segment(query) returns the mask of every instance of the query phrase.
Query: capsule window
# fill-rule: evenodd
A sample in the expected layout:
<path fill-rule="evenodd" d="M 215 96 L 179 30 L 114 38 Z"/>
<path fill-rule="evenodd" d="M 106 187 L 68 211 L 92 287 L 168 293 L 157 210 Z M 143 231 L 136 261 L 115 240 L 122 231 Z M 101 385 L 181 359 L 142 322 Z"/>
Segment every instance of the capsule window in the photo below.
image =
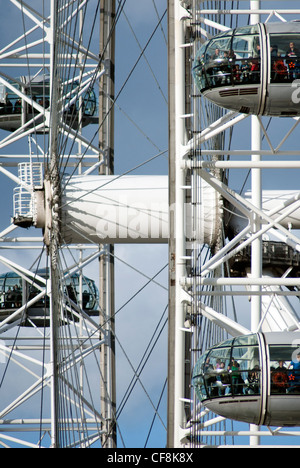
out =
<path fill-rule="evenodd" d="M 208 355 L 203 369 L 204 373 L 204 377 L 207 390 L 207 393 L 210 398 L 215 397 L 223 396 L 231 390 L 229 388 L 230 384 L 230 379 L 228 371 L 230 363 L 231 348 L 220 348 L 218 349 L 213 349 Z"/>
<path fill-rule="evenodd" d="M 0 107 L 0 115 L 3 114 L 13 114 L 15 111 L 15 107 L 19 98 L 16 95 L 12 94 L 8 89 L 4 87 L 1 92 Z M 4 88 L 4 93 L 3 91 Z"/>
<path fill-rule="evenodd" d="M 5 104 L 6 94 L 6 87 L 2 84 L 0 84 L 0 102 L 1 104 Z"/>
<path fill-rule="evenodd" d="M 20 307 L 22 304 L 22 280 L 17 277 L 8 277 L 5 281 L 2 291 L 1 298 L 1 308 L 7 309 Z"/>
<path fill-rule="evenodd" d="M 253 334 L 251 335 L 247 335 L 236 337 L 233 344 L 235 346 L 251 346 L 258 345 L 258 343 L 257 334 Z"/>
<path fill-rule="evenodd" d="M 231 79 L 231 71 L 229 63 L 230 54 L 231 46 L 231 37 L 227 36 L 223 38 L 218 38 L 210 42 L 208 47 L 206 51 L 206 61 L 205 72 L 208 86 L 212 87 L 225 85 L 230 83 Z"/>
<path fill-rule="evenodd" d="M 253 36 L 248 35 L 244 36 L 234 36 L 232 44 L 232 48 L 238 60 L 246 59 L 250 59 L 252 57 L 256 57 L 260 55 L 260 47 L 259 40 L 258 36 Z"/>
<path fill-rule="evenodd" d="M 258 346 L 241 346 L 233 347 L 231 361 L 229 369 L 232 387 L 232 393 L 245 395 L 250 394 L 259 394 L 260 392 L 261 368 L 259 358 L 259 351 Z"/>
<path fill-rule="evenodd" d="M 197 85 L 199 89 L 203 89 L 207 87 L 207 82 L 205 73 L 204 66 L 207 60 L 206 50 L 207 48 L 207 43 L 205 43 L 199 50 L 196 56 L 193 66 L 193 75 Z"/>
<path fill-rule="evenodd" d="M 228 344 L 237 344 L 237 346 L 221 346 L 212 349 L 199 359 L 195 367 L 193 377 L 193 382 L 197 395 L 200 400 L 204 400 L 208 398 L 217 398 L 229 396 L 242 395 L 260 394 L 261 369 L 256 334 L 245 338 L 243 343 L 248 345 L 242 347 L 238 340 L 231 340 Z M 243 336 L 240 340 L 243 341 Z"/>
<path fill-rule="evenodd" d="M 241 34 L 232 36 L 228 35 L 220 35 L 201 47 L 196 56 L 193 68 L 194 77 L 199 88 L 202 90 L 209 88 L 239 84 L 260 83 L 260 44 L 258 34 Z"/>
<path fill-rule="evenodd" d="M 196 392 L 197 396 L 200 401 L 205 400 L 208 396 L 207 390 L 207 386 L 205 384 L 204 371 L 207 360 L 207 353 L 206 353 L 199 358 L 195 366 L 193 373 L 193 377 L 192 382 Z"/>
<path fill-rule="evenodd" d="M 208 46 L 206 53 L 206 57 L 210 60 L 218 61 L 224 58 L 224 53 L 226 57 L 226 55 L 231 47 L 230 48 L 231 41 L 231 37 L 227 36 L 223 37 L 218 37 L 218 38 L 211 41 Z"/>
<path fill-rule="evenodd" d="M 80 300 L 80 291 L 82 286 L 82 306 L 84 310 L 91 310 L 97 307 L 97 292 L 95 287 L 94 282 L 85 277 L 82 278 L 82 284 L 81 286 L 79 276 L 73 276 L 70 281 L 67 282 L 65 292 L 72 301 L 76 303 Z"/>
<path fill-rule="evenodd" d="M 248 34 L 246 35 L 258 34 L 258 26 L 256 23 L 255 25 L 251 25 L 240 27 L 235 30 L 235 36 L 239 35 L 243 35 Z"/>
<path fill-rule="evenodd" d="M 300 348 L 298 344 L 293 345 L 269 345 L 270 366 L 271 394 L 288 394 L 286 395 L 300 394 Z"/>
<path fill-rule="evenodd" d="M 246 36 L 236 36 L 233 38 L 232 47 L 234 55 L 234 59 L 230 65 L 231 66 L 232 80 L 232 84 L 243 84 L 260 83 L 260 73 L 261 63 L 260 48 L 259 37 L 255 35 L 248 35 Z"/>
<path fill-rule="evenodd" d="M 271 83 L 284 83 L 291 82 L 296 79 L 300 78 L 300 42 L 299 35 L 291 34 L 270 34 L 270 45 L 271 67 Z"/>

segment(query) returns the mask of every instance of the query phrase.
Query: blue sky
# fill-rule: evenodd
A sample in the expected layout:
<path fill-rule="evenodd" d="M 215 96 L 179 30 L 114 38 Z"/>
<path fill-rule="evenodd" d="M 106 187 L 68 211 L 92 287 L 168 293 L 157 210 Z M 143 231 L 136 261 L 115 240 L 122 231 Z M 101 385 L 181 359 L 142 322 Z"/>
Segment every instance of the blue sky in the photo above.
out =
<path fill-rule="evenodd" d="M 117 102 L 121 110 L 116 109 L 115 142 L 115 172 L 120 174 L 151 158 L 160 152 L 167 150 L 168 143 L 167 118 L 167 105 L 165 101 L 167 94 L 167 48 L 164 37 L 167 33 L 165 16 L 162 25 L 165 34 L 158 28 L 145 52 L 146 60 L 142 57 Z M 142 292 L 118 314 L 116 325 L 118 336 L 135 364 L 139 362 L 141 352 L 152 334 L 167 305 L 167 291 L 161 287 L 154 285 L 148 287 Z M 122 86 L 141 52 L 140 47 L 144 47 L 152 34 L 157 23 L 157 17 L 152 1 L 139 2 L 127 1 L 124 9 L 127 19 L 123 17 L 120 22 L 116 38 L 116 92 Z M 119 420 L 121 430 L 127 447 L 143 447 L 153 416 L 153 409 L 150 402 L 138 383 Z M 168 258 L 166 245 L 135 245 L 129 246 L 121 245 L 116 247 L 116 255 L 151 277 L 167 264 Z M 141 377 L 143 383 L 153 398 L 153 402 L 158 402 L 167 374 L 167 329 L 166 327 Z M 148 281 L 116 261 L 116 310 Z M 168 174 L 168 161 L 167 154 L 140 168 L 135 174 Z M 164 447 L 166 442 L 166 431 L 157 417 L 148 443 L 149 447 Z M 131 371 L 120 350 L 117 376 L 118 394 L 122 394 L 122 388 L 131 376 Z M 161 17 L 166 9 L 166 0 L 157 0 L 155 4 Z M 166 267 L 157 279 L 163 286 L 167 286 L 168 269 Z M 166 391 L 160 407 L 160 413 L 166 425 Z M 125 116 L 123 110 L 134 121 L 135 125 Z M 134 30 L 138 43 L 132 33 L 130 27 Z"/>

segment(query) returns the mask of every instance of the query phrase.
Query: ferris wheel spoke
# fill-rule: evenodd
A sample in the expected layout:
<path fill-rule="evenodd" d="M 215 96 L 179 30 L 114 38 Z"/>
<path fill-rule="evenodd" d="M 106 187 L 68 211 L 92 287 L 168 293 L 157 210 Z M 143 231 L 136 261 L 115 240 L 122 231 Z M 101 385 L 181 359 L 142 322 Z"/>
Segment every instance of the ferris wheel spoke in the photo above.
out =
<path fill-rule="evenodd" d="M 17 8 L 21 10 L 21 12 L 34 22 L 38 26 L 42 29 L 43 29 L 43 23 L 37 18 L 41 18 L 44 20 L 46 19 L 42 18 L 40 13 L 35 10 L 30 6 L 27 4 L 22 0 L 8 0 L 13 4 L 17 7 Z"/>
<path fill-rule="evenodd" d="M 11 325 L 12 327 L 14 324 L 17 326 L 24 321 L 23 315 L 28 309 L 28 308 L 32 306 L 44 298 L 46 294 L 45 290 L 37 294 L 34 298 L 30 300 L 24 305 L 16 310 L 12 313 L 8 313 L 8 317 L 1 320 L 0 329 L 0 334 L 3 330 L 4 333 L 7 329 L 7 324 Z M 20 318 L 19 320 L 19 316 L 21 316 Z"/>
<path fill-rule="evenodd" d="M 213 323 L 223 328 L 232 336 L 248 335 L 251 333 L 250 330 L 238 324 L 233 320 L 225 316 L 225 315 L 214 310 L 210 307 L 200 302 L 198 304 L 202 314 L 209 320 Z"/>
<path fill-rule="evenodd" d="M 5 237 L 12 232 L 17 229 L 17 226 L 14 224 L 12 224 L 7 227 L 8 228 L 3 229 L 0 233 L 0 238 L 1 240 L 5 240 Z"/>
<path fill-rule="evenodd" d="M 43 131 L 45 128 L 45 124 L 43 123 L 38 124 L 36 127 L 26 130 L 26 129 L 30 124 L 34 123 L 36 119 L 34 118 L 29 123 L 28 121 L 22 129 L 22 131 L 19 130 L 15 132 L 16 133 L 10 136 L 10 137 L 5 139 L 4 141 L 0 142 L 0 149 L 7 147 L 7 146 L 20 140 L 27 136 L 30 136 L 38 131 Z"/>
<path fill-rule="evenodd" d="M 25 106 L 31 105 L 36 115 L 17 128 L 13 136 L 2 141 L 2 148 L 18 141 L 30 134 L 35 134 L 36 145 L 45 159 L 45 171 L 48 175 L 54 196 L 60 193 L 60 170 L 67 171 L 72 159 L 73 144 L 84 147 L 84 155 L 76 158 L 79 166 L 86 166 L 87 150 L 93 153 L 89 164 L 95 168 L 95 158 L 101 154 L 98 147 L 94 147 L 90 140 L 83 136 L 82 129 L 88 104 L 96 105 L 96 99 L 89 101 L 91 91 L 105 70 L 98 67 L 99 55 L 84 44 L 85 40 L 91 43 L 93 31 L 89 22 L 84 23 L 86 27 L 81 36 L 78 19 L 81 11 L 83 20 L 86 6 L 90 6 L 92 2 L 58 2 L 60 6 L 57 12 L 60 24 L 57 30 L 57 64 L 62 86 L 68 89 L 64 94 L 64 101 L 54 98 L 58 113 L 53 107 L 48 110 L 32 99 L 33 92 L 41 100 L 41 88 L 47 94 L 47 83 L 44 77 L 49 63 L 48 42 L 50 38 L 50 16 L 46 19 L 24 2 L 11 2 L 20 9 L 23 15 L 23 25 L 25 16 L 37 25 L 2 49 L 2 62 L 11 58 L 14 53 L 27 60 L 28 69 L 34 65 L 29 62 L 39 56 L 33 52 L 41 46 L 45 46 L 48 52 L 38 55 L 46 60 L 40 71 L 41 81 L 35 81 L 40 87 L 37 95 L 37 86 L 32 79 L 26 93 L 20 92 L 21 84 L 15 82 L 13 87 L 10 82 L 10 77 L 3 76 L 1 84 L 7 88 L 15 100 L 19 97 Z M 97 318 L 93 319 L 93 315 L 99 314 L 99 299 L 93 285 L 83 274 L 83 270 L 99 255 L 83 256 L 81 268 L 76 267 L 76 259 L 71 255 L 72 261 L 67 260 L 63 267 L 59 258 L 64 247 L 59 238 L 59 221 L 52 212 L 52 229 L 49 248 L 53 271 L 51 275 L 54 279 L 50 289 L 48 279 L 41 277 L 47 284 L 47 291 L 43 290 L 21 307 L 8 313 L 9 320 L 3 321 L 1 316 L 2 329 L 8 329 L 12 320 L 15 325 L 20 322 L 18 318 L 23 312 L 28 313 L 27 324 L 37 329 L 43 320 L 33 315 L 35 305 L 46 295 L 50 298 L 57 320 L 54 326 L 58 349 L 55 359 L 59 367 L 58 376 L 50 370 L 47 386 L 52 386 L 54 378 L 57 383 L 58 409 L 63 429 L 57 434 L 58 440 L 64 431 L 68 432 L 67 427 L 72 418 L 67 419 L 68 406 L 73 408 L 77 420 L 73 430 L 78 434 L 78 438 L 69 438 L 66 445 L 71 446 L 89 444 L 99 441 L 104 420 L 95 398 L 90 391 L 88 379 L 89 375 L 85 362 L 93 359 L 95 368 L 99 367 L 99 347 L 108 342 L 107 330 L 100 327 Z M 12 270 L 34 288 L 41 288 L 39 281 L 26 276 L 25 271 L 9 266 Z M 39 26 L 43 39 L 29 40 L 29 33 L 37 33 Z M 2 229 L 2 236 L 7 241 L 12 228 Z M 77 300 L 67 290 L 68 286 L 76 287 Z M 37 126 L 39 119 L 45 115 L 47 119 L 44 125 Z M 45 325 L 49 324 L 48 307 L 45 307 Z M 73 105 L 77 109 L 72 118 L 69 110 Z M 44 129 L 44 148 L 39 142 Z M 17 183 L 18 179 L 12 172 L 10 179 Z M 70 126 L 71 118 L 75 123 L 76 131 Z M 79 293 L 79 288 L 87 288 L 86 292 Z M 106 388 L 107 398 L 110 394 L 110 389 Z M 19 180 L 21 186 L 26 185 L 24 181 Z M 105 376 L 102 385 L 104 389 L 106 380 Z M 94 5 L 97 13 L 99 5 Z M 94 25 L 98 21 L 95 14 Z M 79 33 L 79 41 L 74 37 Z M 82 244 L 78 252 L 85 248 Z M 88 427 L 93 427 L 93 434 Z M 71 147 L 68 142 L 73 139 Z M 63 57 L 67 60 L 63 65 Z M 56 223 L 56 233 L 53 229 Z M 84 386 L 88 391 L 84 392 Z"/>
<path fill-rule="evenodd" d="M 40 276 L 36 273 L 34 273 L 18 264 L 17 264 L 2 256 L 0 256 L 0 262 L 7 266 L 9 268 L 17 273 L 21 276 L 27 281 L 37 280 L 40 284 L 45 285 L 46 285 L 46 279 Z"/>

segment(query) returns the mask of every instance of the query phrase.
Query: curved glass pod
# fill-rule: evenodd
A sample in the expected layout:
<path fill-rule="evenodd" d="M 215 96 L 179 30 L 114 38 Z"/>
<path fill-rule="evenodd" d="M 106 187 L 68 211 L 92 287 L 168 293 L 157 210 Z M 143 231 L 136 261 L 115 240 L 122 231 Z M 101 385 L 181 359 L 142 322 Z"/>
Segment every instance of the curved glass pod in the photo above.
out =
<path fill-rule="evenodd" d="M 32 104 L 30 104 L 3 84 L 0 84 L 0 128 L 9 131 L 14 131 L 20 127 L 22 123 L 27 122 L 35 118 L 35 125 L 42 123 L 42 117 L 37 118 L 38 112 L 34 105 L 35 102 L 47 110 L 50 105 L 49 97 L 50 95 L 50 85 L 48 76 L 39 76 L 30 80 L 24 76 L 22 79 L 24 83 L 18 81 L 10 83 L 21 92 L 25 94 L 27 97 L 32 99 Z M 62 92 L 62 104 L 65 109 L 64 114 L 65 121 L 73 128 L 78 128 L 79 110 L 79 101 L 76 97 L 80 86 L 76 80 L 71 83 L 64 86 Z M 92 89 L 85 93 L 82 99 L 82 106 L 81 125 L 85 126 L 91 123 L 97 123 L 98 116 L 97 101 L 95 91 Z"/>
<path fill-rule="evenodd" d="M 13 272 L 8 272 L 0 275 L 0 322 L 6 319 L 12 315 L 14 311 L 26 304 L 37 296 L 41 292 L 38 288 L 28 283 L 20 276 Z M 90 316 L 99 315 L 99 292 L 94 281 L 84 276 L 80 279 L 79 274 L 73 274 L 70 278 L 66 278 L 64 282 L 64 292 L 69 299 L 75 304 L 82 305 L 83 310 Z M 48 326 L 49 308 L 49 302 L 48 297 L 43 297 L 33 304 L 22 313 L 21 326 L 28 326 L 28 318 L 37 326 Z M 36 273 L 43 278 L 48 278 L 48 271 L 45 269 L 40 269 Z M 41 288 L 44 288 L 44 284 L 40 283 Z M 39 283 L 36 278 L 35 283 Z"/>
<path fill-rule="evenodd" d="M 243 113 L 259 115 L 282 116 L 295 116 L 300 114 L 300 22 L 269 23 L 243 27 L 227 31 L 214 37 L 202 45 L 196 55 L 193 66 L 193 75 L 198 88 L 205 97 L 219 106 Z"/>
<path fill-rule="evenodd" d="M 209 349 L 196 363 L 193 373 L 192 382 L 199 400 L 211 411 L 227 418 L 258 425 L 291 426 L 300 426 L 300 333 L 274 333 L 256 334 L 238 337 L 221 343 Z"/>

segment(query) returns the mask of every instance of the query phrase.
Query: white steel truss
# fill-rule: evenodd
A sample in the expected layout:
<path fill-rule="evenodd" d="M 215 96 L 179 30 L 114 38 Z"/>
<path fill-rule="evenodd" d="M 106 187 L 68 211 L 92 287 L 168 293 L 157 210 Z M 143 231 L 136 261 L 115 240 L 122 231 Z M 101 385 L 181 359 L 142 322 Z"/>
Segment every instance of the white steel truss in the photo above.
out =
<path fill-rule="evenodd" d="M 28 297 L 11 310 L 1 309 L 0 338 L 1 388 L 2 400 L 0 412 L 0 443 L 3 447 L 10 446 L 44 447 L 51 446 L 86 447 L 100 444 L 100 439 L 109 437 L 105 428 L 108 422 L 101 414 L 100 405 L 94 403 L 86 381 L 86 368 L 94 359 L 97 367 L 101 348 L 110 347 L 109 323 L 99 326 L 99 319 L 85 312 L 82 301 L 70 299 L 66 284 L 76 277 L 82 298 L 85 281 L 83 272 L 94 261 L 107 254 L 107 250 L 91 243 L 61 247 L 61 261 L 59 268 L 60 281 L 59 290 L 54 291 L 55 283 L 52 279 L 35 271 L 43 265 L 45 248 L 39 232 L 36 236 L 26 234 L 15 224 L 9 224 L 0 234 L 2 251 L 8 253 L 0 258 L 1 264 L 8 273 L 22 282 L 23 291 L 28 291 Z M 0 149 L 9 153 L 1 155 L 1 175 L 19 186 L 15 190 L 15 207 L 14 220 L 34 218 L 31 195 L 44 186 L 42 168 L 46 171 L 57 163 L 57 155 L 60 164 L 71 171 L 92 173 L 105 163 L 104 153 L 83 130 L 85 115 L 81 109 L 86 98 L 99 81 L 107 71 L 97 52 L 89 50 L 85 42 L 88 36 L 82 20 L 92 2 L 86 0 L 61 2 L 57 1 L 41 2 L 37 12 L 29 2 L 10 0 L 6 6 L 7 15 L 19 15 L 23 27 L 18 29 L 18 37 L 0 49 L 0 86 L 17 99 L 22 102 L 20 115 L 13 111 L 6 117 L 1 116 L 2 129 L 6 121 L 10 121 L 9 133 L 0 139 Z M 50 315 L 56 315 L 55 322 L 61 322 L 65 330 L 70 327 L 70 334 L 59 333 L 52 327 L 43 326 L 27 313 L 41 303 L 50 305 Z M 19 262 L 9 259 L 19 251 L 39 252 L 38 267 L 28 268 L 22 267 L 22 256 Z M 20 376 L 11 395 L 4 391 L 6 379 L 11 375 L 11 367 Z M 64 155 L 56 145 L 63 138 L 79 149 L 75 152 L 63 144 Z M 33 98 L 32 88 L 40 83 L 39 97 L 43 94 L 45 100 L 39 102 Z M 76 105 L 79 110 L 76 118 L 79 123 L 75 125 L 71 118 L 64 118 Z M 53 112 L 51 94 L 57 92 L 59 86 L 66 91 L 63 95 L 56 94 L 55 103 L 57 112 Z M 110 388 L 102 384 L 105 392 L 105 401 L 111 406 Z M 98 35 L 100 23 L 97 5 L 94 12 Z M 37 396 L 46 402 L 46 408 L 38 410 Z M 76 428 L 72 437 L 65 436 L 67 426 Z M 31 409 L 37 417 L 26 417 L 26 407 Z M 55 342 L 56 351 L 66 356 L 58 360 L 53 351 Z M 72 408 L 72 417 L 63 411 Z M 99 298 L 94 299 L 99 314 Z M 67 267 L 62 259 L 70 256 Z M 4 109 L 6 105 L 4 95 L 1 102 Z M 89 24 L 90 42 L 93 33 Z M 54 252 L 55 261 L 59 256 Z M 99 38 L 96 43 L 99 48 Z"/>
<path fill-rule="evenodd" d="M 175 356 L 169 372 L 169 383 L 175 399 L 170 398 L 170 424 L 169 445 L 176 447 L 201 447 L 231 445 L 231 437 L 245 437 L 237 445 L 258 445 L 269 437 L 289 435 L 297 441 L 299 430 L 292 430 L 253 427 L 234 430 L 226 419 L 211 414 L 198 403 L 192 390 L 189 394 L 189 376 L 197 358 L 208 347 L 223 340 L 225 331 L 231 336 L 247 334 L 261 330 L 268 313 L 279 319 L 290 316 L 284 327 L 299 331 L 300 325 L 295 305 L 281 304 L 276 299 L 299 297 L 299 277 L 291 275 L 289 269 L 281 276 L 266 276 L 262 267 L 262 239 L 274 239 L 290 246 L 295 252 L 299 251 L 298 225 L 284 224 L 288 216 L 299 208 L 298 187 L 288 200 L 266 209 L 263 204 L 263 174 L 265 182 L 270 169 L 277 171 L 299 168 L 299 149 L 287 143 L 298 129 L 299 117 L 287 119 L 276 139 L 268 127 L 271 122 L 259 116 L 251 116 L 221 109 L 205 100 L 191 81 L 192 63 L 199 45 L 220 32 L 242 25 L 273 21 L 286 22 L 299 17 L 300 11 L 295 2 L 272 2 L 272 8 L 267 8 L 268 1 L 239 1 L 235 2 L 169 1 L 170 75 L 170 154 L 170 184 L 174 184 L 174 191 L 170 187 L 171 221 L 170 262 L 170 290 L 175 299 L 170 301 L 174 318 L 170 344 Z M 210 185 L 248 220 L 242 230 L 224 243 L 224 225 L 220 225 L 220 237 L 211 245 L 205 246 L 198 241 L 184 236 L 184 208 L 186 203 L 192 203 L 195 221 L 206 198 L 201 198 L 201 186 L 204 182 Z M 228 261 L 249 244 L 252 248 L 251 274 L 246 277 L 231 277 L 225 273 Z M 246 169 L 251 180 L 247 197 L 229 184 L 239 169 Z M 237 298 L 244 296 L 251 298 L 247 311 L 242 304 L 244 315 L 238 312 L 229 312 L 223 304 L 226 297 Z M 281 438 L 276 444 L 285 443 Z M 221 174 L 227 176 L 222 182 Z"/>
<path fill-rule="evenodd" d="M 99 235 L 95 240 L 80 231 L 81 226 L 90 227 L 74 208 L 75 217 L 79 224 L 76 228 L 63 217 L 61 209 L 74 202 L 66 199 L 73 179 L 87 185 L 76 197 L 77 202 L 96 191 L 88 185 L 93 176 L 97 186 L 105 185 L 100 177 L 113 174 L 113 129 L 114 85 L 113 44 L 116 25 L 122 14 L 130 24 L 124 10 L 125 1 L 115 2 L 108 0 L 43 0 L 38 4 L 34 1 L 10 0 L 6 13 L 17 12 L 17 21 L 24 29 L 8 45 L 1 44 L 0 57 L 0 127 L 1 175 L 15 188 L 15 209 L 12 222 L 2 227 L 0 235 L 0 247 L 4 253 L 0 260 L 1 281 L 21 283 L 25 297 L 7 305 L 1 295 L 0 322 L 0 361 L 2 374 L 0 384 L 3 395 L 0 411 L 0 446 L 57 447 L 114 447 L 116 434 L 122 435 L 117 421 L 137 382 L 141 386 L 164 433 L 166 429 L 158 403 L 153 402 L 141 379 L 141 373 L 152 352 L 152 337 L 139 366 L 135 368 L 118 340 L 119 346 L 130 366 L 130 384 L 118 409 L 115 403 L 114 360 L 114 342 L 117 338 L 112 324 L 116 313 L 113 308 L 113 247 L 102 244 L 103 238 Z M 141 59 L 146 58 L 145 51 L 166 16 L 166 9 L 158 16 L 163 7 L 152 2 L 156 27 L 149 34 L 147 46 L 142 49 L 139 44 L 138 59 L 119 92 L 118 97 Z M 123 262 L 148 281 L 146 285 L 162 287 L 155 277 Z M 100 264 L 101 271 L 96 273 L 100 280 L 99 296 L 87 280 Z M 93 101 L 93 90 L 99 98 L 99 116 L 85 111 Z M 42 184 L 29 176 L 36 163 L 43 168 Z M 63 224 L 81 239 L 73 243 L 60 229 Z M 15 368 L 19 379 L 12 392 L 5 392 Z M 14 111 L 3 114 L 9 104 L 5 99 L 5 91 L 13 100 Z M 34 100 L 34 92 L 38 87 L 43 88 L 43 95 Z M 87 291 L 94 308 L 84 306 Z M 155 331 L 160 335 L 167 323 L 166 318 Z M 139 133 L 145 134 L 142 128 L 126 115 Z M 93 208 L 98 204 L 97 193 L 89 205 Z M 35 227 L 43 230 L 43 234 L 32 235 Z M 94 208 L 92 214 L 93 220 L 101 219 Z M 129 166 L 124 171 L 126 175 L 137 168 Z M 148 141 L 158 150 L 159 146 L 147 136 Z M 90 123 L 97 123 L 95 130 L 88 128 Z M 145 163 L 139 159 L 137 165 L 141 168 Z M 42 303 L 45 314 L 39 316 Z M 29 226 L 31 233 L 20 230 Z M 8 285 L 5 298 L 11 293 Z M 137 143 L 134 150 L 140 155 Z M 159 156 L 168 152 L 159 150 Z M 81 205 L 79 211 L 86 214 Z M 167 203 L 164 212 L 167 218 Z M 163 391 L 166 387 L 165 374 Z M 167 309 L 164 303 L 164 316 Z"/>

